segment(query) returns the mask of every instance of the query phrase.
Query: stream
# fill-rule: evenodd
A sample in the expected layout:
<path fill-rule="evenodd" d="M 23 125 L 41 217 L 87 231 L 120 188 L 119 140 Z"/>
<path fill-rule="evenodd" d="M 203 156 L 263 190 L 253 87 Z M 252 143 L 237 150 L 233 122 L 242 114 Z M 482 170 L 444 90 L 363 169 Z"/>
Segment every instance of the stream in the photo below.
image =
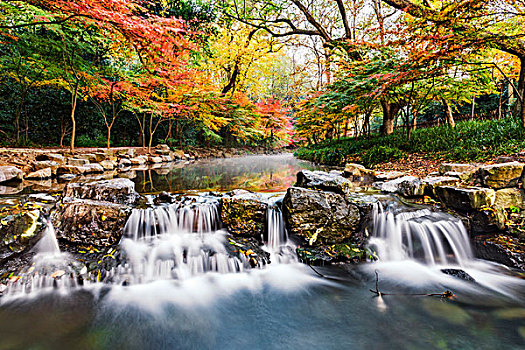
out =
<path fill-rule="evenodd" d="M 113 268 L 103 283 L 79 283 L 76 278 L 62 278 L 59 283 L 49 275 L 29 274 L 10 286 L 0 301 L 0 349 L 364 349 L 525 349 L 525 281 L 521 275 L 503 266 L 475 258 L 467 233 L 461 221 L 447 214 L 432 212 L 425 208 L 408 208 L 395 199 L 378 194 L 383 200 L 374 209 L 370 246 L 376 253 L 379 260 L 355 265 L 337 265 L 311 268 L 300 262 L 295 254 L 293 242 L 289 240 L 277 201 L 281 201 L 285 190 L 295 182 L 295 174 L 302 169 L 318 169 L 311 164 L 297 160 L 290 155 L 273 155 L 199 161 L 185 164 L 181 163 L 161 171 L 139 170 L 133 180 L 139 193 L 147 194 L 163 191 L 185 195 L 189 200 L 145 209 L 134 209 L 126 225 L 119 246 L 127 258 L 126 263 Z M 228 252 L 228 234 L 221 224 L 215 192 L 226 192 L 235 189 L 244 189 L 260 192 L 269 204 L 264 250 L 269 252 L 271 263 L 253 268 L 249 259 L 232 257 Z M 34 269 L 65 269 L 70 257 L 58 247 L 53 230 L 50 225 L 36 247 Z M 416 295 L 431 293 L 440 294 L 448 290 L 454 293 L 454 299 Z M 446 274 L 443 270 L 460 270 L 469 277 L 462 279 Z M 375 296 L 376 281 L 381 292 L 395 294 Z"/>

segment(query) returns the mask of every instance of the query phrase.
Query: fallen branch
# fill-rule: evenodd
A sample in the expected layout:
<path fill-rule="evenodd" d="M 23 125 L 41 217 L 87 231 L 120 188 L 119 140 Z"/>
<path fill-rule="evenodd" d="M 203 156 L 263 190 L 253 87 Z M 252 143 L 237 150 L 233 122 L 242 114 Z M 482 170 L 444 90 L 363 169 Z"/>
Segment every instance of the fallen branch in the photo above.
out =
<path fill-rule="evenodd" d="M 444 291 L 446 292 L 440 293 L 385 293 L 380 291 L 379 288 L 378 272 L 376 270 L 375 272 L 376 277 L 375 284 L 375 290 L 370 289 L 370 293 L 371 292 L 377 295 L 376 296 L 380 297 L 385 295 L 398 296 L 438 296 L 444 299 L 450 299 L 454 297 L 455 295 L 449 290 Z"/>

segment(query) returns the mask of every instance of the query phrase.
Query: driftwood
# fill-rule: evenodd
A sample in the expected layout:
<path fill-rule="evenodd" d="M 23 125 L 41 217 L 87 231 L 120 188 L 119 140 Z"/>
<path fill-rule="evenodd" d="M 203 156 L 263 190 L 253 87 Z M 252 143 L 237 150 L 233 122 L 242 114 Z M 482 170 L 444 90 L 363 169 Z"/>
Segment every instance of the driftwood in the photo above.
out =
<path fill-rule="evenodd" d="M 444 291 L 446 292 L 438 293 L 385 293 L 380 291 L 379 288 L 379 282 L 378 273 L 379 272 L 375 271 L 376 278 L 375 283 L 375 290 L 370 289 L 370 292 L 374 293 L 377 297 L 380 297 L 385 295 L 398 296 L 437 296 L 441 297 L 443 299 L 451 299 L 455 297 L 455 295 L 449 290 Z"/>

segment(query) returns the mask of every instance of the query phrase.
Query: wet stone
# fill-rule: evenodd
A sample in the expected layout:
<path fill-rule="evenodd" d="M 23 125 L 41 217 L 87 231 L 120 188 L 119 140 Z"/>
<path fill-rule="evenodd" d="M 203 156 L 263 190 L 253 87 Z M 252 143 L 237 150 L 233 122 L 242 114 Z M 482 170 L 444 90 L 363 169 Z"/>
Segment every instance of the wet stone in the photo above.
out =
<path fill-rule="evenodd" d="M 222 197 L 220 200 L 220 215 L 222 221 L 232 235 L 241 236 L 248 236 L 260 238 L 263 234 L 266 221 L 266 213 L 268 205 L 262 201 L 260 197 L 252 192 L 245 194 L 238 194 L 231 197 Z"/>
<path fill-rule="evenodd" d="M 0 183 L 17 182 L 19 182 L 23 180 L 23 171 L 13 166 L 0 166 Z"/>
<path fill-rule="evenodd" d="M 351 182 L 347 179 L 343 177 L 336 174 L 328 173 L 321 171 L 315 171 L 301 170 L 297 175 L 297 181 L 295 185 L 297 187 L 322 190 L 342 194 L 349 193 L 353 186 Z"/>
<path fill-rule="evenodd" d="M 482 181 L 485 186 L 497 189 L 516 187 L 522 175 L 525 164 L 517 162 L 512 162 L 508 163 L 503 163 L 485 166 L 480 169 L 480 176 Z"/>
<path fill-rule="evenodd" d="M 80 199 L 85 199 L 98 200 L 124 204 L 130 204 L 134 202 L 139 195 L 135 192 L 135 185 L 131 180 L 122 178 L 115 179 L 83 183 L 69 183 L 66 187 L 63 193 L 64 197 L 70 197 Z"/>

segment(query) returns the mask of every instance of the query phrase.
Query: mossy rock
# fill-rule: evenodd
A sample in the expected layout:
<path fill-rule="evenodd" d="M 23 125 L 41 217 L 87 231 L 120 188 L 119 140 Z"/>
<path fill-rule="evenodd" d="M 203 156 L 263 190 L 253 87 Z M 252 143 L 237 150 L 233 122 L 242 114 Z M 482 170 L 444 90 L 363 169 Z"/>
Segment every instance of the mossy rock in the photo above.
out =
<path fill-rule="evenodd" d="M 260 197 L 252 193 L 241 194 L 230 197 L 224 197 L 220 199 L 220 213 L 222 221 L 232 235 L 237 236 L 255 237 L 261 240 L 264 231 L 266 220 L 266 214 L 268 205 L 262 201 Z"/>

